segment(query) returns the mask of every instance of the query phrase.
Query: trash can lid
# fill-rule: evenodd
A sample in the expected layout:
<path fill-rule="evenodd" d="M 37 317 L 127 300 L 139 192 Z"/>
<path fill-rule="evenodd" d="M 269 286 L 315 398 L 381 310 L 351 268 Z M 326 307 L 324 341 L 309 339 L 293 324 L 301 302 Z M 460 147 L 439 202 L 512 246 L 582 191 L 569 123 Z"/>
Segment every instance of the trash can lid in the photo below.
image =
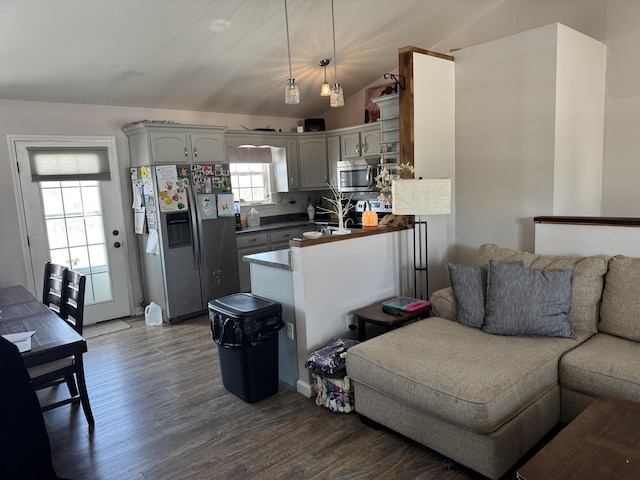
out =
<path fill-rule="evenodd" d="M 237 293 L 210 301 L 208 307 L 214 309 L 219 308 L 223 308 L 239 314 L 253 314 L 260 313 L 271 310 L 280 311 L 282 306 L 277 302 L 248 293 Z"/>

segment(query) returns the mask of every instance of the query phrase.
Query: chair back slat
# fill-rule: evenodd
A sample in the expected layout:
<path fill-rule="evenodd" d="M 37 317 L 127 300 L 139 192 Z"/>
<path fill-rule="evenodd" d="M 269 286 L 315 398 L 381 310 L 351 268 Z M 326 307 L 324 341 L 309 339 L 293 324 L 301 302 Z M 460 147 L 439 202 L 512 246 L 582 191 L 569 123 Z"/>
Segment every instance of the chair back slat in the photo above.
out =
<path fill-rule="evenodd" d="M 63 273 L 68 269 L 62 265 L 46 262 L 44 274 L 44 281 L 42 302 L 48 307 L 62 317 L 64 315 L 61 310 L 63 302 L 62 296 L 63 284 Z"/>
<path fill-rule="evenodd" d="M 63 290 L 62 294 L 63 302 L 62 308 L 63 314 L 61 317 L 68 323 L 81 335 L 83 330 L 84 306 L 85 295 L 86 277 L 77 271 L 67 269 L 63 274 Z"/>

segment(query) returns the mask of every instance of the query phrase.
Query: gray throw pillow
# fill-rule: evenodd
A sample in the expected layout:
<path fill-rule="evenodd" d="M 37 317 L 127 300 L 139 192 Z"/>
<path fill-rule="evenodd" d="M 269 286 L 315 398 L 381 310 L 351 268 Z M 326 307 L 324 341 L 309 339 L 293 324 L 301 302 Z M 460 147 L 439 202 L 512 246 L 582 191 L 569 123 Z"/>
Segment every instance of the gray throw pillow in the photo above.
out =
<path fill-rule="evenodd" d="M 537 336 L 575 338 L 569 319 L 571 303 L 573 270 L 541 270 L 527 269 L 517 263 L 503 264 L 490 260 L 487 281 L 486 317 L 483 329 L 486 333 L 502 335 L 525 336 Z"/>
<path fill-rule="evenodd" d="M 485 300 L 487 271 L 487 267 L 471 265 L 459 265 L 448 263 L 445 266 L 447 271 L 450 283 L 456 299 L 457 313 L 457 321 L 464 325 L 475 328 L 481 328 L 485 320 Z"/>

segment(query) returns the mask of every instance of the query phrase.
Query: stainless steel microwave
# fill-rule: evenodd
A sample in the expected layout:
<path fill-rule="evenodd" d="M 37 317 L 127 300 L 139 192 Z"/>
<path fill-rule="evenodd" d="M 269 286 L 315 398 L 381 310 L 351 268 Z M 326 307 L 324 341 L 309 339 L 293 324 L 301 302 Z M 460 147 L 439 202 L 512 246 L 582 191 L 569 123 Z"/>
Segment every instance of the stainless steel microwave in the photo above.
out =
<path fill-rule="evenodd" d="M 359 159 L 345 160 L 337 162 L 337 184 L 339 192 L 369 192 L 377 190 L 375 178 L 378 174 L 379 167 L 378 158 L 370 159 L 361 158 Z"/>

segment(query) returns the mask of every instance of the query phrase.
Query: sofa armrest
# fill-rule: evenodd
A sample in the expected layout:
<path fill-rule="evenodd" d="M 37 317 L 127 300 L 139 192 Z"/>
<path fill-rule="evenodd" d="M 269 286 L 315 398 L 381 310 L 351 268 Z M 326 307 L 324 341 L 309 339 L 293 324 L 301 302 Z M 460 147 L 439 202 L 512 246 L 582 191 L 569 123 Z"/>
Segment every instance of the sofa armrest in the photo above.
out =
<path fill-rule="evenodd" d="M 430 299 L 432 306 L 432 315 L 454 321 L 457 319 L 457 305 L 455 296 L 451 287 L 448 287 L 443 289 L 435 291 L 432 295 Z"/>

